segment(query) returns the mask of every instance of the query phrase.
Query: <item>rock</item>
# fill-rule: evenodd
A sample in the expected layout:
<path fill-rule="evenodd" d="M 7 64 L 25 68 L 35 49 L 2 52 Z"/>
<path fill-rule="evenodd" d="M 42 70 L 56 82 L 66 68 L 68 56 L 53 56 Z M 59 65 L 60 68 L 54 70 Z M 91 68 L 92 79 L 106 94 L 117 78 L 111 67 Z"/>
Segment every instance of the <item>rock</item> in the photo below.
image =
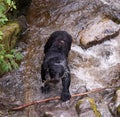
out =
<path fill-rule="evenodd" d="M 103 14 L 108 16 L 116 21 L 120 22 L 120 0 L 100 0 L 103 4 L 102 8 L 101 6 L 101 11 Z"/>
<path fill-rule="evenodd" d="M 85 98 L 83 99 L 78 101 L 76 105 L 76 110 L 78 114 L 79 115 L 81 116 L 79 117 L 101 117 L 101 114 L 98 110 L 96 105 L 94 99 L 90 98 Z"/>
<path fill-rule="evenodd" d="M 80 44 L 84 46 L 86 48 L 87 48 L 100 43 L 104 41 L 112 38 L 118 35 L 119 33 L 119 29 L 120 29 L 119 25 L 118 25 L 111 20 L 109 19 L 104 19 L 100 20 L 100 21 L 93 24 L 94 25 L 89 25 L 87 29 L 83 30 L 80 34 Z"/>
<path fill-rule="evenodd" d="M 120 64 L 119 63 L 111 67 L 110 68 L 103 71 L 103 75 L 101 76 L 100 81 L 101 79 L 104 84 L 105 85 L 109 84 L 111 86 L 115 87 L 119 86 L 120 82 Z"/>
<path fill-rule="evenodd" d="M 120 104 L 117 108 L 117 117 L 120 117 Z"/>
<path fill-rule="evenodd" d="M 15 0 L 18 12 L 19 12 L 18 15 L 22 15 L 27 13 L 26 12 L 30 5 L 31 1 L 32 0 Z"/>
<path fill-rule="evenodd" d="M 54 117 L 53 113 L 51 112 L 45 112 L 43 116 L 44 117 Z"/>
<path fill-rule="evenodd" d="M 0 27 L 0 32 L 1 30 L 3 34 L 3 38 L 0 42 L 4 44 L 6 51 L 8 51 L 14 47 L 16 43 L 18 37 L 18 33 L 19 34 L 21 29 L 19 23 L 15 22 L 10 22 L 12 23 L 9 23 L 5 25 L 2 27 Z"/>
<path fill-rule="evenodd" d="M 119 88 L 116 92 L 116 109 L 117 107 L 116 111 L 117 109 L 117 115 L 120 116 L 120 90 Z"/>
<path fill-rule="evenodd" d="M 116 90 L 116 95 L 112 98 L 108 106 L 110 111 L 111 111 L 112 115 L 114 115 L 114 117 L 120 117 L 120 88 L 118 88 L 117 92 Z"/>
<path fill-rule="evenodd" d="M 3 113 L 0 109 L 0 117 L 4 114 Z"/>
<path fill-rule="evenodd" d="M 120 106 L 120 90 L 119 88 L 116 92 L 117 99 L 116 100 L 116 107 Z"/>
<path fill-rule="evenodd" d="M 28 30 L 28 26 L 26 18 L 24 15 L 22 15 L 17 18 L 17 19 L 22 29 L 21 30 L 21 35 L 25 34 Z"/>

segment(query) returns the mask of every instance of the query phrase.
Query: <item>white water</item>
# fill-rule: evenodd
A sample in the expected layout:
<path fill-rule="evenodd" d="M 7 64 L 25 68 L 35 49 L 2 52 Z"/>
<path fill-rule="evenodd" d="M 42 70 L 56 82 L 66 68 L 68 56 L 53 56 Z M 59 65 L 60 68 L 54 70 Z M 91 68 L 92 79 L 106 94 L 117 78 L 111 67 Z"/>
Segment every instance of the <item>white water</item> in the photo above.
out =
<path fill-rule="evenodd" d="M 119 39 L 115 38 L 117 39 L 109 40 L 103 43 L 92 47 L 87 49 L 88 50 L 84 50 L 79 46 L 73 44 L 72 48 L 72 52 L 74 52 L 83 57 L 83 59 L 86 59 L 86 61 L 81 62 L 78 57 L 75 56 L 71 62 L 72 63 L 70 63 L 72 67 L 71 68 L 71 72 L 75 77 L 71 79 L 73 80 L 78 79 L 79 83 L 72 85 L 78 85 L 76 86 L 72 86 L 72 89 L 73 91 L 80 87 L 84 85 L 85 86 L 86 84 L 86 88 L 89 90 L 91 90 L 97 88 L 105 87 L 105 83 L 104 85 L 103 80 L 101 83 L 101 77 L 107 77 L 106 74 L 102 74 L 106 71 L 106 72 L 109 71 L 110 68 L 113 67 L 119 63 L 120 63 L 119 43 L 119 42 Z M 74 64 L 77 64 L 77 67 L 74 66 Z M 93 61 L 90 60 L 92 57 Z M 105 53 L 106 51 L 108 54 L 108 55 Z"/>

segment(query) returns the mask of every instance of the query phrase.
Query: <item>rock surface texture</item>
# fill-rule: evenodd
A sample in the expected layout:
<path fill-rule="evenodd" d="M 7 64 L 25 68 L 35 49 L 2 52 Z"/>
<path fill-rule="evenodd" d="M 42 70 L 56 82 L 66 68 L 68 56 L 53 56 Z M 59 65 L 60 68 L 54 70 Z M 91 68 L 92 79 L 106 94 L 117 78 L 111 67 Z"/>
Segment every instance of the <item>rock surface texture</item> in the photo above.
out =
<path fill-rule="evenodd" d="M 113 20 L 107 19 L 103 19 L 101 20 L 96 22 L 92 25 L 88 25 L 90 26 L 85 30 L 84 30 L 79 34 L 80 36 L 80 44 L 86 48 L 93 46 L 97 44 L 103 43 L 102 42 L 113 38 L 117 36 L 118 36 L 120 30 L 120 26 L 112 21 Z"/>

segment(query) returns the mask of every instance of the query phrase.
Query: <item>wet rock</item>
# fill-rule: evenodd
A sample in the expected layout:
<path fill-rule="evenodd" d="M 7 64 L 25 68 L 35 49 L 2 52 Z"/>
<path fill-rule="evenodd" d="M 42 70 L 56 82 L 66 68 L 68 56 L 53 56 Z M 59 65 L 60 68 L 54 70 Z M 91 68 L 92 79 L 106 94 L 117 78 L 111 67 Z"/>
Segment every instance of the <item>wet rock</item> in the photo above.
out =
<path fill-rule="evenodd" d="M 106 15 L 113 19 L 117 22 L 120 22 L 120 1 L 118 0 L 100 0 L 103 4 L 102 9 L 101 7 L 101 12 L 105 15 Z"/>
<path fill-rule="evenodd" d="M 26 18 L 24 15 L 22 15 L 17 18 L 17 19 L 22 29 L 21 28 L 21 33 L 22 35 L 26 33 L 28 28 L 28 26 Z"/>
<path fill-rule="evenodd" d="M 73 117 L 70 113 L 66 111 L 60 112 L 58 110 L 58 114 L 56 111 L 55 113 L 49 112 L 45 112 L 43 117 Z"/>
<path fill-rule="evenodd" d="M 116 92 L 116 104 L 117 116 L 120 116 L 120 90 L 119 88 Z"/>
<path fill-rule="evenodd" d="M 3 114 L 2 110 L 1 112 L 0 110 L 0 116 L 4 115 Z"/>
<path fill-rule="evenodd" d="M 116 92 L 116 96 L 115 94 L 114 96 L 111 100 L 108 105 L 110 111 L 114 117 L 120 117 L 120 90 L 119 88 Z"/>
<path fill-rule="evenodd" d="M 51 112 L 45 112 L 43 116 L 44 117 L 54 117 L 53 113 Z"/>
<path fill-rule="evenodd" d="M 19 34 L 21 29 L 19 23 L 17 22 L 13 22 L 9 23 L 0 28 L 0 32 L 1 30 L 3 34 L 3 40 L 2 38 L 1 43 L 3 43 L 5 45 L 5 49 L 8 51 L 14 47 L 18 38 L 18 34 Z"/>
<path fill-rule="evenodd" d="M 104 70 L 103 75 L 102 77 L 101 75 L 101 81 L 106 85 L 110 84 L 108 85 L 116 87 L 119 86 L 120 82 L 120 65 L 118 62 L 118 64 L 111 67 L 107 70 Z"/>
<path fill-rule="evenodd" d="M 117 99 L 116 100 L 116 107 L 120 106 L 120 90 L 119 88 L 116 92 Z"/>
<path fill-rule="evenodd" d="M 97 108 L 97 107 L 95 103 L 94 99 L 90 98 L 83 98 L 85 99 L 79 100 L 76 104 L 76 111 L 80 117 L 101 117 L 101 115 Z"/>
<path fill-rule="evenodd" d="M 27 9 L 28 9 L 29 6 L 31 2 L 31 0 L 15 0 L 18 12 L 20 12 L 17 14 L 21 15 L 19 14 L 25 14 Z"/>
<path fill-rule="evenodd" d="M 65 112 L 61 114 L 60 117 L 73 117 L 69 112 Z"/>
<path fill-rule="evenodd" d="M 70 63 L 71 67 L 77 68 L 81 67 L 84 68 L 88 68 L 93 67 L 91 66 L 97 67 L 101 64 L 100 63 L 98 59 L 91 55 L 92 56 L 87 56 L 85 55 L 85 51 L 84 51 L 80 48 L 81 49 L 77 51 L 75 50 L 80 49 L 76 47 L 78 46 L 74 46 L 73 48 L 72 46 L 71 54 L 69 56 L 69 61 L 72 61 L 71 65 Z"/>
<path fill-rule="evenodd" d="M 94 25 L 89 25 L 87 29 L 83 30 L 80 34 L 80 44 L 84 46 L 86 48 L 87 48 L 100 43 L 104 41 L 112 38 L 118 35 L 119 33 L 119 29 L 120 29 L 119 25 L 118 25 L 111 20 L 107 19 L 104 19 L 100 20 L 100 21 L 93 24 Z"/>

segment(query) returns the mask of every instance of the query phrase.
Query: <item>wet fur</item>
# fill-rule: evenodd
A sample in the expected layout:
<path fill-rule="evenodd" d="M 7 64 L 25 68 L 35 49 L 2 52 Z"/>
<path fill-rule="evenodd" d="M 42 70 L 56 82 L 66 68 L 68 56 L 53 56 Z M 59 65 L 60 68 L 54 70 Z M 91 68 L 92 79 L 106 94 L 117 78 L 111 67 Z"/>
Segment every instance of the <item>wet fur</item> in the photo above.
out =
<path fill-rule="evenodd" d="M 48 93 L 50 89 L 50 87 L 49 83 L 54 82 L 52 83 L 56 83 L 60 81 L 58 80 L 62 80 L 62 87 L 63 87 L 61 95 L 61 99 L 62 101 L 66 101 L 70 99 L 71 95 L 70 96 L 69 88 L 71 80 L 70 75 L 70 71 L 68 65 L 67 59 L 70 49 L 71 49 L 72 39 L 71 35 L 64 31 L 57 31 L 53 33 L 52 33 L 45 45 L 44 50 L 45 55 L 42 66 L 41 67 L 41 75 L 42 81 L 44 85 L 41 88 L 42 92 L 44 93 Z"/>

